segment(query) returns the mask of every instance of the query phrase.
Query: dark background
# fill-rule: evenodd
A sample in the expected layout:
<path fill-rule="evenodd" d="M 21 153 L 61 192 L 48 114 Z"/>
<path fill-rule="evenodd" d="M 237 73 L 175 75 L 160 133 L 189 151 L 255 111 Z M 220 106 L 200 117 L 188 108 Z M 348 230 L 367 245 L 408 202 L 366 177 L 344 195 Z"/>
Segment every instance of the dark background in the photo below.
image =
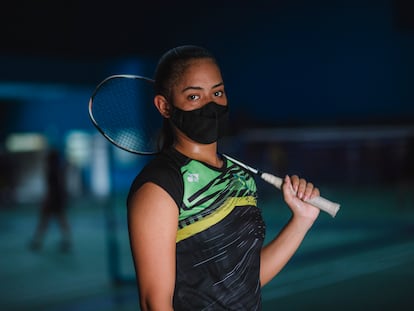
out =
<path fill-rule="evenodd" d="M 409 162 L 413 149 L 414 101 L 414 6 L 412 1 L 394 0 L 305 1 L 298 0 L 284 1 L 119 1 L 115 2 L 89 1 L 15 1 L 2 10 L 0 65 L 0 141 L 5 141 L 9 133 L 39 132 L 55 144 L 62 144 L 68 131 L 77 130 L 95 133 L 87 113 L 87 103 L 96 85 L 109 75 L 125 73 L 152 77 L 158 58 L 167 50 L 178 45 L 193 44 L 205 46 L 216 55 L 221 66 L 230 104 L 232 134 L 239 137 L 230 150 L 253 163 L 262 163 L 262 168 L 275 169 L 277 173 L 296 172 L 301 174 L 322 175 L 321 180 L 385 182 L 413 175 Z M 247 142 L 244 135 L 254 128 L 288 128 L 301 130 L 281 138 L 289 144 L 293 139 L 294 145 L 278 145 L 272 132 L 257 135 Z M 273 165 L 278 161 L 289 158 L 287 165 Z M 344 139 L 351 132 L 356 128 L 359 135 Z M 322 134 L 310 132 L 309 128 L 322 128 Z M 322 137 L 332 134 L 327 141 Z M 309 133 L 311 141 L 304 139 Z"/>
<path fill-rule="evenodd" d="M 1 43 L 1 81 L 39 81 L 94 85 L 109 71 L 108 67 L 115 62 L 125 62 L 129 59 L 138 59 L 148 65 L 141 73 L 151 76 L 158 57 L 168 49 L 181 44 L 197 44 L 209 48 L 219 58 L 235 115 L 247 115 L 249 122 L 270 125 L 306 125 L 380 123 L 412 123 L 414 114 L 412 85 L 414 68 L 414 25 L 412 1 L 393 0 L 363 1 L 228 1 L 118 1 L 114 2 L 90 1 L 14 1 L 2 10 Z"/>

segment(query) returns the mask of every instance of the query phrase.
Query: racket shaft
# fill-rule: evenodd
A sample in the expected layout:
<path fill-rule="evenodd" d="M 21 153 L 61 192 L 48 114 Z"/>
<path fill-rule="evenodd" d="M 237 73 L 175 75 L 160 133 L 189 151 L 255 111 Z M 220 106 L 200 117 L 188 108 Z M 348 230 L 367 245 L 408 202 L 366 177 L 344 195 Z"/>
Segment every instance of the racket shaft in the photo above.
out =
<path fill-rule="evenodd" d="M 306 202 L 311 204 L 316 207 L 326 212 L 332 216 L 334 218 L 339 209 L 340 205 L 336 203 L 330 201 L 322 197 L 318 196 L 319 197 L 314 197 L 308 200 L 306 200 Z M 270 184 L 274 185 L 276 188 L 281 189 L 281 188 L 283 181 L 282 179 L 271 174 L 267 173 L 263 173 L 259 176 L 264 180 Z"/>

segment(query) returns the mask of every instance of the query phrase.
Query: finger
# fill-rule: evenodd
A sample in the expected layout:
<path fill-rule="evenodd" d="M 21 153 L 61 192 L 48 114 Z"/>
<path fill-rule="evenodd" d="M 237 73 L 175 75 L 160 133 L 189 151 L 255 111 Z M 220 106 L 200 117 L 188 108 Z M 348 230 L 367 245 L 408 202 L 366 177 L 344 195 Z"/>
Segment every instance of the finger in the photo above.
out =
<path fill-rule="evenodd" d="M 314 198 L 315 197 L 320 196 L 320 192 L 318 188 L 316 187 L 314 187 L 311 195 L 310 198 Z"/>
<path fill-rule="evenodd" d="M 295 196 L 295 192 L 293 188 L 292 179 L 290 176 L 286 175 L 284 180 L 283 187 L 282 185 L 283 189 L 284 196 L 290 198 L 294 196 Z"/>
<path fill-rule="evenodd" d="M 305 179 L 301 178 L 299 181 L 299 183 L 297 193 L 297 197 L 301 199 L 303 199 L 306 189 L 307 185 L 307 183 Z"/>
<path fill-rule="evenodd" d="M 292 181 L 290 177 L 287 174 L 284 179 L 284 181 L 282 187 L 284 189 L 292 191 L 293 189 Z"/>
<path fill-rule="evenodd" d="M 296 175 L 292 175 L 294 176 L 289 177 L 292 184 L 292 188 L 295 193 L 298 191 L 299 184 L 300 180 L 298 176 Z"/>
<path fill-rule="evenodd" d="M 314 186 L 311 182 L 308 182 L 306 185 L 305 192 L 304 190 L 303 200 L 306 200 L 310 198 L 313 192 Z"/>

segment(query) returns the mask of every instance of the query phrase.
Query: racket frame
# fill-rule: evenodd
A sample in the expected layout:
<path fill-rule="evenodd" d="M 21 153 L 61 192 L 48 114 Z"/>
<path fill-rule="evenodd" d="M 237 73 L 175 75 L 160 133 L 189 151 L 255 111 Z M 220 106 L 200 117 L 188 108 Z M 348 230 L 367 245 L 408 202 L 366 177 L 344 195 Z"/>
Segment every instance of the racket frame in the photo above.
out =
<path fill-rule="evenodd" d="M 110 142 L 117 147 L 125 151 L 136 154 L 141 155 L 153 155 L 158 153 L 159 151 L 150 152 L 146 151 L 139 151 L 134 149 L 128 148 L 118 143 L 112 138 L 108 135 L 105 132 L 101 127 L 95 118 L 93 114 L 93 105 L 94 99 L 96 95 L 99 91 L 102 85 L 106 84 L 109 80 L 121 78 L 132 79 L 137 79 L 144 80 L 148 82 L 154 83 L 154 80 L 150 78 L 144 76 L 127 74 L 117 74 L 109 76 L 100 82 L 96 87 L 89 100 L 88 108 L 89 116 L 93 124 L 98 131 Z"/>

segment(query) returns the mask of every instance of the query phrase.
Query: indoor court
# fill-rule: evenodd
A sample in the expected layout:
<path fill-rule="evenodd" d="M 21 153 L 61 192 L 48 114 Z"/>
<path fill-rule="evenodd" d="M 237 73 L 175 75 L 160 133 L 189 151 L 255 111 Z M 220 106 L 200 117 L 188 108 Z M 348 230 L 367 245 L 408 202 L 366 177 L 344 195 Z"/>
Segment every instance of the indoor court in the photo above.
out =
<path fill-rule="evenodd" d="M 342 206 L 335 219 L 326 214 L 320 216 L 298 252 L 277 278 L 263 288 L 263 310 L 412 310 L 412 286 L 414 282 L 414 201 L 411 197 L 407 206 L 396 211 L 398 198 L 394 189 L 383 187 L 374 188 L 362 187 L 355 189 L 331 189 L 327 187 L 326 192 L 328 196 L 341 202 Z M 126 229 L 123 201 L 120 197 L 115 208 L 109 207 L 103 203 L 85 199 L 74 203 L 69 209 L 69 217 L 73 234 L 73 248 L 64 254 L 58 249 L 59 233 L 57 225 L 52 225 L 42 249 L 34 253 L 27 246 L 36 221 L 36 205 L 10 206 L 1 210 L 1 231 L 0 246 L 4 255 L 0 270 L 1 284 L 0 309 L 11 311 L 35 310 L 54 311 L 122 311 L 137 310 L 137 297 Z M 273 236 L 289 215 L 281 204 L 278 191 L 266 196 L 261 205 L 267 226 L 267 237 Z M 108 217 L 115 217 L 116 221 L 108 221 Z"/>
<path fill-rule="evenodd" d="M 192 45 L 206 47 L 217 59 L 222 74 L 211 69 L 223 78 L 205 89 L 221 87 L 200 104 L 202 109 L 217 98 L 229 107 L 229 132 L 218 142 L 218 152 L 230 155 L 252 167 L 281 177 L 296 174 L 317 185 L 323 197 L 342 205 L 335 218 L 322 212 L 291 261 L 262 291 L 263 311 L 413 311 L 414 305 L 414 2 L 409 0 L 285 1 L 152 1 L 43 0 L 39 1 L 9 1 L 2 7 L 0 61 L 0 311 L 139 311 L 139 304 L 127 227 L 126 198 L 132 181 L 149 159 L 116 147 L 101 135 L 91 116 L 91 102 L 99 98 L 108 103 L 100 116 L 118 121 L 115 135 L 127 133 L 158 147 L 158 130 L 163 121 L 154 104 L 153 80 L 160 57 L 175 46 Z M 33 242 L 43 202 L 48 193 L 45 158 L 50 150 L 58 152 L 62 160 L 56 184 L 65 185 L 64 208 L 71 239 L 62 244 L 61 226 L 54 220 L 49 224 L 42 247 Z M 259 206 L 266 224 L 266 242 L 274 238 L 289 218 L 290 212 L 283 202 L 281 192 L 256 176 Z M 111 88 L 98 88 L 113 75 L 146 77 L 146 87 L 120 87 L 129 97 L 122 97 Z M 130 98 L 137 113 L 124 113 L 125 98 Z M 139 121 L 127 126 L 123 116 L 137 117 Z M 157 130 L 144 134 L 147 124 L 155 125 Z M 200 85 L 189 85 L 184 90 L 203 89 Z M 220 164 L 215 150 L 210 154 Z M 199 124 L 189 117 L 190 125 Z"/>

